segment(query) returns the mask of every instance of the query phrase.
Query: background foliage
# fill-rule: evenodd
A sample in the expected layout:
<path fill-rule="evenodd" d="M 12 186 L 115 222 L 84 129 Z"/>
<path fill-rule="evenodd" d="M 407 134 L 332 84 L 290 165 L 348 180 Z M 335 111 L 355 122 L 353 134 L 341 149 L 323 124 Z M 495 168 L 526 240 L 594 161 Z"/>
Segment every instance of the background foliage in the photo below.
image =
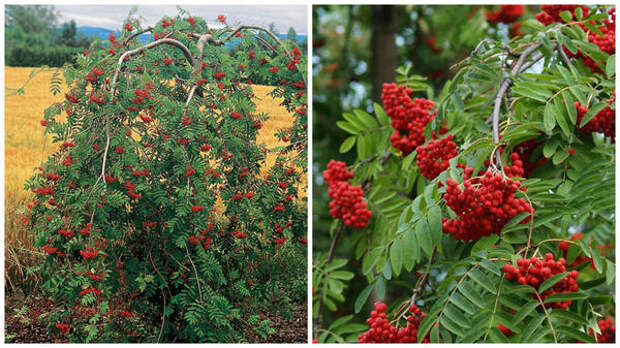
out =
<path fill-rule="evenodd" d="M 58 26 L 58 15 L 53 6 L 43 5 L 32 5 L 28 6 L 16 5 L 5 5 L 5 64 L 9 66 L 24 66 L 28 67 L 43 66 L 59 67 L 72 60 L 74 55 L 80 53 L 91 44 L 91 40 L 83 34 L 77 34 L 76 24 L 73 20 Z"/>

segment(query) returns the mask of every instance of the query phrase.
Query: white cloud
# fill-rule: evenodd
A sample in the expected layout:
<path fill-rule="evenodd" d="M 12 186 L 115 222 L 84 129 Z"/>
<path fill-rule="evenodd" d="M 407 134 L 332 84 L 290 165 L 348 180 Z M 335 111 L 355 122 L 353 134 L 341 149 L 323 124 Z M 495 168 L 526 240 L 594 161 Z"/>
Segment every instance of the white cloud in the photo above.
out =
<path fill-rule="evenodd" d="M 194 15 L 202 17 L 210 24 L 215 24 L 218 15 L 223 14 L 227 16 L 227 20 L 231 25 L 239 23 L 266 26 L 274 22 L 277 32 L 286 33 L 291 26 L 299 33 L 307 34 L 308 30 L 307 25 L 307 7 L 303 5 L 213 5 L 181 5 L 183 9 Z M 77 26 L 94 26 L 109 29 L 120 29 L 132 6 L 118 5 L 54 5 L 60 13 L 60 22 L 75 20 Z M 136 15 L 140 17 L 145 25 L 151 25 L 155 23 L 165 15 L 173 16 L 177 14 L 177 7 L 173 5 L 139 5 Z"/>

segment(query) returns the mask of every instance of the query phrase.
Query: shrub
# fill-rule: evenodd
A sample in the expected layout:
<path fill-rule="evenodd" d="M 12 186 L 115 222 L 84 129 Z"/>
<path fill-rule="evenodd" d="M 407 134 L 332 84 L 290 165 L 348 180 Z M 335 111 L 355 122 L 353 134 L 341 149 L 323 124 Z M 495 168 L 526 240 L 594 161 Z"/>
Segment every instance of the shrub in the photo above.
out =
<path fill-rule="evenodd" d="M 49 255 L 37 269 L 46 278 L 43 288 L 61 309 L 48 314 L 49 328 L 73 342 L 143 341 L 234 342 L 243 340 L 242 330 L 253 328 L 264 333 L 266 323 L 255 316 L 261 308 L 274 308 L 286 312 L 290 297 L 288 284 L 276 276 L 285 265 L 273 261 L 275 255 L 303 255 L 306 226 L 306 202 L 299 190 L 305 172 L 306 110 L 305 60 L 291 42 L 272 40 L 268 50 L 258 47 L 254 32 L 263 28 L 248 26 L 209 28 L 204 20 L 181 11 L 175 18 L 165 17 L 152 28 L 143 28 L 137 20 L 131 20 L 118 38 L 111 34 L 106 49 L 96 42 L 63 72 L 69 88 L 64 101 L 48 108 L 41 123 L 60 148 L 44 162 L 26 186 L 36 194 L 28 221 L 37 238 L 36 245 Z M 291 145 L 269 149 L 257 142 L 257 133 L 269 115 L 256 113 L 251 86 L 247 83 L 245 69 L 260 70 L 274 79 L 287 81 L 272 92 L 295 117 L 292 127 L 278 131 L 277 136 Z M 241 50 L 230 56 L 223 44 L 232 37 L 242 37 L 242 46 L 256 50 L 254 60 Z M 136 33 L 150 32 L 154 40 L 146 45 L 139 42 Z M 266 154 L 275 153 L 275 164 L 266 168 Z M 270 67 L 280 67 L 276 73 L 268 72 Z"/>

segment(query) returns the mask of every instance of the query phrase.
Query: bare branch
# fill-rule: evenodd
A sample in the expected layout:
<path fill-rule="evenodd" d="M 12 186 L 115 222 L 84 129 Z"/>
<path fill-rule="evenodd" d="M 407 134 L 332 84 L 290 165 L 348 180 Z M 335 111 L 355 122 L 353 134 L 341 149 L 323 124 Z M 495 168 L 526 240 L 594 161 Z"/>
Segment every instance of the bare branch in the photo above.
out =
<path fill-rule="evenodd" d="M 556 49 L 558 52 L 560 56 L 567 66 L 570 68 L 573 66 L 569 58 L 564 50 L 560 44 L 556 44 Z"/>
<path fill-rule="evenodd" d="M 204 34 L 200 36 L 197 45 L 199 52 L 199 56 L 195 60 L 193 68 L 193 72 L 192 75 L 194 76 L 199 74 L 203 56 L 204 58 L 204 48 L 206 43 L 212 35 L 208 34 Z M 196 83 L 191 88 L 186 101 L 185 106 L 185 110 L 183 116 L 184 118 L 189 108 L 189 105 L 198 86 Z"/>
<path fill-rule="evenodd" d="M 111 85 L 111 99 L 114 95 L 117 78 L 125 58 L 133 55 L 141 53 L 145 51 L 159 46 L 163 44 L 174 46 L 181 49 L 191 66 L 195 66 L 195 59 L 192 55 L 189 49 L 181 42 L 177 40 L 168 38 L 164 38 L 159 40 L 158 40 L 142 46 L 135 49 L 124 52 L 120 57 L 118 62 L 118 66 L 114 74 Z"/>
<path fill-rule="evenodd" d="M 106 137 L 106 145 L 104 151 L 102 163 L 102 168 L 100 176 L 100 178 L 104 178 L 106 165 L 107 157 L 108 152 L 110 144 L 110 140 L 109 121 L 109 117 L 106 113 L 105 117 L 105 121 L 106 121 L 105 125 Z"/>
<path fill-rule="evenodd" d="M 145 33 L 153 30 L 153 27 L 148 27 L 143 30 L 137 32 L 129 36 L 123 43 L 124 46 L 126 46 L 129 42 L 130 41 L 136 37 Z"/>
<path fill-rule="evenodd" d="M 512 83 L 512 78 L 521 72 L 522 67 L 529 55 L 538 49 L 543 44 L 536 44 L 528 47 L 519 55 L 519 59 L 513 67 L 510 76 L 504 80 L 501 84 L 494 102 L 493 110 L 491 115 L 493 130 L 493 140 L 496 145 L 499 145 L 499 114 L 503 97 L 506 92 Z M 496 160 L 497 164 L 501 169 L 502 165 L 499 150 L 496 154 Z"/>

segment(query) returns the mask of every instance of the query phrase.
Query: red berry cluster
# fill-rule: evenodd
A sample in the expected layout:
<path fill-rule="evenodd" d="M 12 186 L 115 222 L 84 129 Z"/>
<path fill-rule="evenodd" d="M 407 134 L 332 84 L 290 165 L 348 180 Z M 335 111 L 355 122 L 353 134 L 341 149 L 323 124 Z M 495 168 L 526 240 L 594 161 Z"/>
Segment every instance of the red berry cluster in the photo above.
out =
<path fill-rule="evenodd" d="M 86 250 L 80 250 L 80 255 L 86 260 L 94 259 L 94 258 L 98 257 L 99 253 L 98 250 L 92 249 L 93 248 Z"/>
<path fill-rule="evenodd" d="M 194 205 L 190 207 L 190 208 L 192 212 L 197 212 L 195 213 L 203 211 L 205 208 L 204 206 L 200 205 Z"/>
<path fill-rule="evenodd" d="M 412 92 L 409 87 L 399 86 L 395 83 L 385 83 L 383 86 L 382 99 L 385 110 L 388 116 L 392 119 L 391 124 L 394 128 L 394 132 L 389 139 L 394 147 L 402 151 L 403 155 L 407 155 L 425 142 L 424 128 L 435 117 L 436 109 L 431 115 L 431 111 L 435 104 L 431 101 L 423 98 L 416 98 L 412 100 L 410 96 Z"/>
<path fill-rule="evenodd" d="M 456 240 L 467 241 L 476 240 L 484 236 L 488 236 L 492 234 L 500 234 L 505 224 L 520 213 L 525 212 L 533 214 L 534 208 L 525 200 L 514 196 L 520 185 L 519 181 L 512 180 L 510 176 L 519 176 L 523 174 L 522 164 L 517 154 L 512 153 L 513 167 L 505 167 L 504 171 L 509 177 L 505 177 L 500 173 L 494 173 L 488 170 L 480 177 L 471 178 L 473 168 L 465 168 L 464 183 L 464 190 L 461 189 L 456 181 L 450 178 L 446 179 L 447 189 L 443 197 L 450 208 L 455 212 L 458 217 L 454 219 L 443 218 L 443 232 L 452 235 Z M 527 222 L 532 216 L 528 216 L 521 223 Z"/>
<path fill-rule="evenodd" d="M 65 333 L 69 332 L 70 326 L 68 324 L 56 323 L 55 325 L 57 329 L 58 329 L 60 333 Z"/>
<path fill-rule="evenodd" d="M 136 184 L 126 181 L 124 185 L 128 192 L 128 194 L 133 200 L 137 200 L 141 198 L 141 193 L 137 193 L 134 191 Z"/>
<path fill-rule="evenodd" d="M 615 109 L 611 109 L 609 105 L 598 113 L 585 125 L 579 129 L 586 133 L 602 133 L 606 136 L 611 137 L 615 143 Z M 575 102 L 575 106 L 577 110 L 577 128 L 580 125 L 583 118 L 588 111 L 587 107 L 583 106 L 579 102 Z M 609 101 L 610 106 L 612 103 L 614 98 L 612 97 Z"/>
<path fill-rule="evenodd" d="M 517 268 L 510 264 L 506 264 L 502 267 L 507 280 L 514 280 L 523 285 L 529 285 L 538 290 L 539 286 L 546 280 L 557 274 L 565 273 L 566 269 L 566 262 L 564 258 L 560 258 L 556 261 L 553 254 L 547 253 L 544 260 L 538 258 L 533 256 L 529 259 L 521 258 L 517 260 Z M 553 286 L 543 292 L 540 296 L 543 301 L 551 294 L 574 292 L 578 291 L 577 277 L 579 273 L 577 270 L 569 271 L 565 277 Z M 564 309 L 571 305 L 571 300 L 566 301 L 554 302 L 545 304 L 546 307 L 560 308 Z M 532 295 L 536 298 L 536 293 Z"/>
<path fill-rule="evenodd" d="M 300 62 L 300 59 L 301 53 L 297 46 L 294 46 L 294 47 L 291 52 L 291 53 L 293 56 L 287 65 L 287 69 L 289 70 L 293 70 L 296 69 L 297 64 L 301 63 Z"/>
<path fill-rule="evenodd" d="M 615 326 L 616 325 L 612 324 L 610 317 L 606 319 L 598 320 L 598 324 L 601 334 L 596 334 L 596 343 L 615 343 Z M 594 336 L 594 332 L 591 328 L 588 333 L 592 336 Z"/>
<path fill-rule="evenodd" d="M 487 11 L 486 14 L 487 20 L 491 23 L 504 23 L 508 24 L 513 22 L 523 15 L 525 9 L 525 5 L 501 5 L 500 8 L 494 11 Z"/>
<path fill-rule="evenodd" d="M 457 155 L 457 146 L 453 139 L 453 135 L 449 135 L 437 141 L 431 141 L 427 144 L 416 149 L 417 153 L 417 164 L 423 176 L 432 180 L 449 167 L 449 160 Z"/>
<path fill-rule="evenodd" d="M 375 302 L 375 310 L 371 312 L 370 318 L 365 321 L 370 325 L 370 329 L 364 333 L 358 336 L 358 343 L 417 343 L 417 337 L 419 325 L 426 315 L 413 303 L 409 309 L 410 314 L 407 318 L 407 327 L 399 328 L 394 327 L 386 318 L 385 310 L 387 309 L 386 304 L 379 302 Z M 421 343 L 431 343 L 428 334 Z"/>
<path fill-rule="evenodd" d="M 85 81 L 94 83 L 95 82 L 98 80 L 98 77 L 103 75 L 104 73 L 104 71 L 96 68 L 97 67 L 92 68 L 92 72 L 87 74 L 85 78 Z M 75 103 L 78 101 L 69 100 L 71 99 L 67 98 L 70 102 Z"/>
<path fill-rule="evenodd" d="M 615 27 L 613 24 L 610 26 L 603 26 L 599 28 L 599 29 L 604 36 L 600 36 L 592 31 L 588 34 L 588 41 L 598 46 L 602 51 L 607 53 L 611 55 L 615 53 Z"/>
<path fill-rule="evenodd" d="M 340 181 L 348 181 L 354 177 L 354 174 L 348 171 L 346 167 L 346 162 L 330 160 L 327 167 L 327 170 L 323 172 L 323 176 L 325 181 L 328 186 L 330 186 Z"/>
<path fill-rule="evenodd" d="M 330 209 L 330 214 L 336 219 L 342 219 L 345 224 L 356 229 L 361 229 L 367 225 L 372 214 L 363 200 L 363 192 L 360 186 L 351 186 L 348 181 L 353 178 L 353 174 L 346 169 L 346 163 L 332 160 L 328 164 L 327 169 L 322 173 L 328 186 L 328 193 L 332 200 L 329 205 Z"/>
<path fill-rule="evenodd" d="M 548 159 L 543 156 L 538 160 L 533 159 L 533 154 L 537 147 L 538 147 L 539 143 L 536 139 L 531 139 L 523 142 L 514 147 L 514 152 L 518 153 L 520 158 L 523 163 L 523 177 L 529 177 L 533 171 L 542 165 L 547 162 Z"/>
<path fill-rule="evenodd" d="M 585 262 L 591 262 L 591 266 L 594 270 L 594 264 L 592 258 L 587 257 L 583 255 L 579 255 L 568 267 L 574 267 L 579 265 Z M 558 242 L 558 249 L 562 251 L 565 259 L 567 256 L 570 243 L 566 241 Z M 582 232 L 574 234 L 571 238 L 572 241 L 580 240 L 584 236 Z"/>
<path fill-rule="evenodd" d="M 103 292 L 102 290 L 95 288 L 91 286 L 92 287 L 87 288 L 83 290 L 78 294 L 81 296 L 83 296 L 89 293 L 93 293 L 97 296 L 101 295 Z"/>
<path fill-rule="evenodd" d="M 598 46 L 600 50 L 610 55 L 615 54 L 615 6 L 608 11 L 609 17 L 604 19 L 602 25 L 598 25 L 593 21 L 589 21 L 592 26 L 597 26 L 602 35 L 602 36 L 594 32 L 581 22 L 576 24 L 582 28 L 582 30 L 588 34 L 588 41 Z M 581 59 L 584 65 L 590 69 L 592 73 L 602 73 L 601 69 L 595 61 L 591 57 L 584 55 L 579 49 L 576 54 L 571 52 L 563 45 L 563 49 L 569 57 L 574 58 Z M 539 19 L 542 22 L 548 26 L 551 22 L 548 24 Z M 584 17 L 588 12 L 584 10 Z"/>
<path fill-rule="evenodd" d="M 589 12 L 589 8 L 584 5 L 541 5 L 542 12 L 536 13 L 536 19 L 543 24 L 547 26 L 551 24 L 556 22 L 563 23 L 563 19 L 560 17 L 560 13 L 564 11 L 569 11 L 574 15 L 576 7 L 581 7 L 583 11 L 583 16 L 586 17 Z"/>

